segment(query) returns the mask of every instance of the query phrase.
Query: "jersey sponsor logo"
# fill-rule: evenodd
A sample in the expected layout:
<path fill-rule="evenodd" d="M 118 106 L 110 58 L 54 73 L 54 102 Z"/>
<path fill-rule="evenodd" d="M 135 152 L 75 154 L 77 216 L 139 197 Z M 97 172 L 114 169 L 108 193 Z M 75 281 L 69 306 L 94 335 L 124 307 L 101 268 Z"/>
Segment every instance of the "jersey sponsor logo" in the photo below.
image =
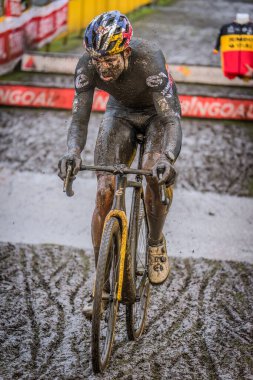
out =
<path fill-rule="evenodd" d="M 147 85 L 152 88 L 160 86 L 164 81 L 165 77 L 167 80 L 167 75 L 165 73 L 161 72 L 157 75 L 154 75 L 147 77 L 146 82 Z"/>
<path fill-rule="evenodd" d="M 173 94 L 173 80 L 171 74 L 169 74 L 168 77 L 168 83 L 167 83 L 165 88 L 161 91 L 162 95 L 168 98 L 171 98 Z"/>
<path fill-rule="evenodd" d="M 75 87 L 78 89 L 80 89 L 85 87 L 90 84 L 89 83 L 88 77 L 84 74 L 80 74 L 76 77 L 75 82 Z"/>
<path fill-rule="evenodd" d="M 165 98 L 161 98 L 163 99 L 159 99 L 158 102 L 160 108 L 162 112 L 166 113 L 166 115 L 168 110 L 169 112 L 169 105 L 166 100 Z"/>
<path fill-rule="evenodd" d="M 231 35 L 223 35 L 221 38 L 221 48 L 223 52 L 228 51 L 253 51 L 253 36 L 251 35 L 244 34 L 242 35 L 238 35 L 235 34 Z"/>

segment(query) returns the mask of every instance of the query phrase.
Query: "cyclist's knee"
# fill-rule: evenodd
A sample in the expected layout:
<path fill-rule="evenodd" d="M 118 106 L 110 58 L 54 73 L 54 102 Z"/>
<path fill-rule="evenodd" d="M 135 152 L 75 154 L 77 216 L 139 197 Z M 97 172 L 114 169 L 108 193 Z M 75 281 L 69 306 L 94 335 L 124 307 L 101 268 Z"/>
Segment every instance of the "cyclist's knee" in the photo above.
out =
<path fill-rule="evenodd" d="M 109 208 L 110 208 L 112 203 L 114 191 L 114 177 L 109 175 L 98 175 L 97 198 L 96 196 L 96 207 L 102 214 L 103 212 L 107 213 Z"/>

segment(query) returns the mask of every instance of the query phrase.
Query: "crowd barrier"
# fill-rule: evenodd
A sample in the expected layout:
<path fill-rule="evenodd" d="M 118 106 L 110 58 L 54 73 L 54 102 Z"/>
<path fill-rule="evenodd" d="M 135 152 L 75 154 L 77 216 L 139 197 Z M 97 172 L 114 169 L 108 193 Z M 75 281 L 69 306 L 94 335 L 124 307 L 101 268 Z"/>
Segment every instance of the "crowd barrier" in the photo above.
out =
<path fill-rule="evenodd" d="M 23 13 L 18 17 L 5 17 L 0 24 L 0 76 L 12 70 L 23 55 L 25 49 L 38 48 L 53 40 L 58 35 L 67 30 L 68 0 L 57 0 L 44 7 L 32 7 Z"/>

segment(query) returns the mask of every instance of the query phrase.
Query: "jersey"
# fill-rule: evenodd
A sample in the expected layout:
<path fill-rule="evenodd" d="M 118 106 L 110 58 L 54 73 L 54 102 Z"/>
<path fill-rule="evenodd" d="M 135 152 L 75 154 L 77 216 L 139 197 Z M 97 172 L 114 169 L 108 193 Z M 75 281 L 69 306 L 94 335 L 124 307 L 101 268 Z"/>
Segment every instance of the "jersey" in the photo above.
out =
<path fill-rule="evenodd" d="M 165 59 L 160 49 L 154 44 L 141 39 L 133 38 L 130 44 L 132 50 L 127 70 L 124 71 L 116 81 L 110 82 L 105 82 L 101 79 L 96 71 L 88 54 L 85 52 L 78 62 L 75 74 L 75 90 L 77 94 L 88 90 L 95 87 L 104 90 L 110 94 L 109 105 L 115 104 L 130 108 L 139 109 L 151 107 L 155 107 L 153 96 L 153 92 L 159 92 L 167 98 L 167 100 L 174 97 L 177 98 L 176 88 L 172 76 L 167 72 Z M 167 104 L 161 104 L 161 111 L 166 109 Z M 180 107 L 178 103 L 176 112 L 180 113 Z"/>
<path fill-rule="evenodd" d="M 95 88 L 103 90 L 109 93 L 109 100 L 107 104 L 107 110 L 115 109 L 119 117 L 121 111 L 125 114 L 133 112 L 141 113 L 144 109 L 146 114 L 158 115 L 162 121 L 167 126 L 168 134 L 163 138 L 169 140 L 164 142 L 164 147 L 171 152 L 176 158 L 180 151 L 182 137 L 180 121 L 181 111 L 179 100 L 177 94 L 176 86 L 172 77 L 167 71 L 164 55 L 157 45 L 139 38 L 133 38 L 130 44 L 131 50 L 131 54 L 128 59 L 128 64 L 118 78 L 111 82 L 106 82 L 102 80 L 96 70 L 91 58 L 86 51 L 78 62 L 75 73 L 75 96 L 73 104 L 72 119 L 68 137 L 68 147 L 69 151 L 82 151 L 86 141 L 87 129 L 92 106 L 93 96 Z"/>
<path fill-rule="evenodd" d="M 215 48 L 216 52 L 221 48 L 221 59 L 222 67 L 224 75 L 230 79 L 237 77 L 235 76 L 243 77 L 247 77 L 249 70 L 247 66 L 248 65 L 253 68 L 253 23 L 251 22 L 245 24 L 241 24 L 234 22 L 221 26 L 220 32 L 218 36 Z"/>

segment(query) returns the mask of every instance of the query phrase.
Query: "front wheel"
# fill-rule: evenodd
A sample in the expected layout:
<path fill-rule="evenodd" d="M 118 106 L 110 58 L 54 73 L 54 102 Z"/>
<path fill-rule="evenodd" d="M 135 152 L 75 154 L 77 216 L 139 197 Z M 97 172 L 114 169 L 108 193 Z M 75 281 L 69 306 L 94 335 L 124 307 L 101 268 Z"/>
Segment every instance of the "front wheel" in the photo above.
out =
<path fill-rule="evenodd" d="M 117 291 L 118 287 L 119 267 L 120 256 L 121 234 L 120 226 L 117 218 L 112 217 L 106 224 L 102 237 L 97 268 L 93 307 L 92 326 L 92 361 L 93 371 L 96 373 L 104 371 L 109 361 L 113 344 L 115 327 L 118 309 Z"/>
<path fill-rule="evenodd" d="M 136 295 L 136 299 L 134 303 L 126 305 L 126 322 L 128 338 L 131 340 L 135 340 L 140 337 L 144 329 L 146 319 L 150 293 L 150 285 L 147 272 L 147 258 L 148 236 L 148 225 L 144 202 L 142 198 L 140 199 L 139 208 L 135 203 L 135 208 L 130 221 L 129 233 L 132 244 L 131 251 L 132 260 L 133 276 L 135 283 Z"/>

